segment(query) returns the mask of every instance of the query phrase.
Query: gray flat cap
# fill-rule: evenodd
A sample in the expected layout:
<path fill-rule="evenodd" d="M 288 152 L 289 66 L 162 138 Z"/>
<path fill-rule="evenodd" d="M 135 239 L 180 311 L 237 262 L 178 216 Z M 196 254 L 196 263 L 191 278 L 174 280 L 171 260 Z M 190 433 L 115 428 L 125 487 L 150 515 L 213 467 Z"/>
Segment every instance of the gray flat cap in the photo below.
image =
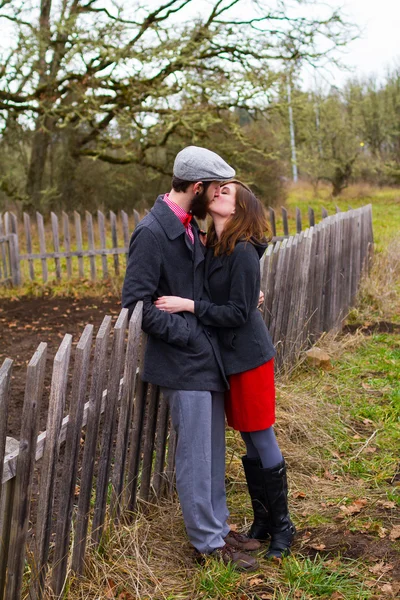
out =
<path fill-rule="evenodd" d="M 205 181 L 224 181 L 235 177 L 235 170 L 228 165 L 219 155 L 205 148 L 194 146 L 188 146 L 179 152 L 176 157 L 174 163 L 173 174 L 180 179 L 190 182 Z"/>

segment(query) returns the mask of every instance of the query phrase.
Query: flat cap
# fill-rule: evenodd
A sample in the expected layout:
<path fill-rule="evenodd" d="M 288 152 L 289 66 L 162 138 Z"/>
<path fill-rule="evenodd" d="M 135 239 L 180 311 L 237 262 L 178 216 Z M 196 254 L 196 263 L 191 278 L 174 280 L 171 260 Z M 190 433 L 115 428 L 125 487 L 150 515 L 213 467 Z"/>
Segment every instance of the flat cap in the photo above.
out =
<path fill-rule="evenodd" d="M 188 146 L 179 152 L 176 157 L 174 162 L 173 173 L 177 178 L 190 182 L 205 181 L 224 181 L 235 177 L 235 170 L 231 167 L 217 154 L 205 148 L 194 146 Z"/>

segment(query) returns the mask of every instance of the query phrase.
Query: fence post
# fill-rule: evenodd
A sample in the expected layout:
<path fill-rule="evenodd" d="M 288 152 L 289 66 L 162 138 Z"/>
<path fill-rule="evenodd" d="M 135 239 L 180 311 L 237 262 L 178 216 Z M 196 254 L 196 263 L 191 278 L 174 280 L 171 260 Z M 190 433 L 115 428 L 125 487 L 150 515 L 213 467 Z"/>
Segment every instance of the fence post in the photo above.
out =
<path fill-rule="evenodd" d="M 18 287 L 22 282 L 21 278 L 20 263 L 18 236 L 16 233 L 13 233 L 8 235 L 10 255 L 10 263 L 11 273 L 12 285 Z"/>
<path fill-rule="evenodd" d="M 11 523 L 12 509 L 14 500 L 15 480 L 15 476 L 6 482 L 2 487 L 2 492 L 0 506 L 0 600 L 2 600 L 4 596 L 9 545 L 10 539 Z M 19 442 L 15 439 L 7 436 L 5 448 L 5 455 L 9 454 L 19 449 Z"/>

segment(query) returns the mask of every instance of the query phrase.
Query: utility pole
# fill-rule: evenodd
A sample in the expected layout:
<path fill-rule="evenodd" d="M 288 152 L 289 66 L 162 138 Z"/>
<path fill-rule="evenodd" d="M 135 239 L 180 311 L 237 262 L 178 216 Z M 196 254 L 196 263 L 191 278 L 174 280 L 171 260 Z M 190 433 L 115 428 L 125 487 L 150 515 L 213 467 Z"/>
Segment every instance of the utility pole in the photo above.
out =
<path fill-rule="evenodd" d="M 292 167 L 293 180 L 296 184 L 298 180 L 297 159 L 296 152 L 295 135 L 292 106 L 291 99 L 291 87 L 290 74 L 288 74 L 287 79 L 287 90 L 288 108 L 289 116 L 290 138 L 291 147 Z"/>

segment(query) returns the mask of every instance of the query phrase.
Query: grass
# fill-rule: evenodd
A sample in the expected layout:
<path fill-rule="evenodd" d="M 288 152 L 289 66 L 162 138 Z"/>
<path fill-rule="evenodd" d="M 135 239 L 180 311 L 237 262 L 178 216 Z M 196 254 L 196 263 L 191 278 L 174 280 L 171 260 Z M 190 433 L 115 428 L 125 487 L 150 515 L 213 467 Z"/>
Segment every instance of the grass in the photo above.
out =
<path fill-rule="evenodd" d="M 323 560 L 319 555 L 313 559 L 307 558 L 302 561 L 293 556 L 284 562 L 282 568 L 283 574 L 289 585 L 289 595 L 283 595 L 282 598 L 289 597 L 303 598 L 305 600 L 311 597 L 331 597 L 335 593 L 339 599 L 341 597 L 348 599 L 353 598 L 362 599 L 366 599 L 370 597 L 370 591 L 364 588 L 360 575 L 357 563 L 354 561 L 340 561 L 338 558 L 330 561 Z"/>

